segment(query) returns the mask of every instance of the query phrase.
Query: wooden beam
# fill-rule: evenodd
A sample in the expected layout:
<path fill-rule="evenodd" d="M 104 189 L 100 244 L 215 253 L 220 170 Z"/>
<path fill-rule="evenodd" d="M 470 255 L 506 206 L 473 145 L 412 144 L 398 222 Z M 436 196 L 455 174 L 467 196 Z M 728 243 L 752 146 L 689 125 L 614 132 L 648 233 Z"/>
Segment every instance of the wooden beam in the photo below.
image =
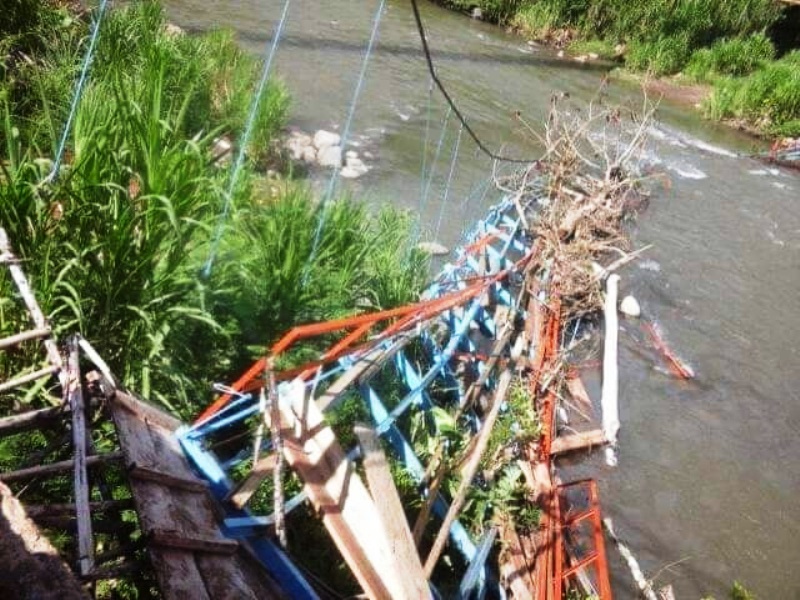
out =
<path fill-rule="evenodd" d="M 140 466 L 134 463 L 129 468 L 129 476 L 136 479 L 157 483 L 170 488 L 174 488 L 190 492 L 203 492 L 208 490 L 208 483 L 198 479 L 190 479 L 176 476 L 148 467 Z"/>
<path fill-rule="evenodd" d="M 402 567 L 392 554 L 390 545 L 381 528 L 375 526 L 381 522 L 375 503 L 357 473 L 355 467 L 345 454 L 316 404 L 308 395 L 302 382 L 295 380 L 281 397 L 280 408 L 285 427 L 283 452 L 288 464 L 296 471 L 303 481 L 309 497 L 340 552 L 366 594 L 373 599 L 403 598 Z"/>
<path fill-rule="evenodd" d="M 276 457 L 273 453 L 258 460 L 248 476 L 235 490 L 231 492 L 227 499 L 234 507 L 241 510 L 250 500 L 252 496 L 264 480 L 268 478 L 272 473 L 276 464 Z"/>
<path fill-rule="evenodd" d="M 78 567 L 81 576 L 86 576 L 94 569 L 94 547 L 89 500 L 89 488 L 87 462 L 87 440 L 86 415 L 82 389 L 77 340 L 72 336 L 68 343 L 69 354 L 67 364 L 68 381 L 65 391 L 65 401 L 70 407 L 72 418 L 72 426 L 74 469 L 73 484 L 76 509 L 78 546 Z"/>
<path fill-rule="evenodd" d="M 49 366 L 20 376 L 16 378 L 0 384 L 0 393 L 4 392 L 37 380 L 46 377 L 54 375 L 60 371 L 60 368 L 55 366 Z"/>
<path fill-rule="evenodd" d="M 607 440 L 602 429 L 596 429 L 594 430 L 586 431 L 558 437 L 552 442 L 550 452 L 551 456 L 554 456 L 582 449 L 588 449 L 606 444 Z"/>
<path fill-rule="evenodd" d="M 197 536 L 188 536 L 184 534 L 179 534 L 173 531 L 157 530 L 153 530 L 149 532 L 149 538 L 151 543 L 158 546 L 187 550 L 195 552 L 203 552 L 215 554 L 232 555 L 239 549 L 239 543 L 232 539 L 209 538 Z"/>
<path fill-rule="evenodd" d="M 424 567 L 426 576 L 430 576 L 443 550 L 449 535 L 450 528 L 457 517 L 466 500 L 466 495 L 478 470 L 481 459 L 488 445 L 490 435 L 495 423 L 501 407 L 507 395 L 512 381 L 513 373 L 511 369 L 507 369 L 500 376 L 494 396 L 492 405 L 484 421 L 478 436 L 474 449 L 465 466 L 459 486 L 429 553 L 426 559 Z"/>
<path fill-rule="evenodd" d="M 74 460 L 67 460 L 5 473 L 0 473 L 0 480 L 6 483 L 11 482 L 28 479 L 34 477 L 57 474 L 73 470 L 75 462 Z M 123 453 L 117 451 L 103 454 L 88 456 L 86 459 L 86 466 L 91 467 L 96 465 L 118 460 L 123 458 Z"/>
<path fill-rule="evenodd" d="M 49 326 L 44 328 L 39 328 L 23 332 L 0 339 L 0 349 L 4 349 L 16 346 L 26 341 L 38 339 L 49 336 L 51 332 Z"/>
<path fill-rule="evenodd" d="M 401 500 L 394 483 L 389 464 L 380 445 L 379 439 L 373 428 L 363 424 L 356 424 L 354 431 L 359 441 L 363 456 L 363 464 L 369 487 L 385 532 L 391 545 L 391 550 L 404 570 L 402 581 L 404 588 L 404 598 L 415 599 L 431 598 L 430 589 L 408 523 Z"/>
<path fill-rule="evenodd" d="M 0 436 L 8 435 L 27 430 L 49 425 L 66 414 L 64 406 L 53 407 L 35 410 L 20 414 L 8 416 L 0 419 Z"/>

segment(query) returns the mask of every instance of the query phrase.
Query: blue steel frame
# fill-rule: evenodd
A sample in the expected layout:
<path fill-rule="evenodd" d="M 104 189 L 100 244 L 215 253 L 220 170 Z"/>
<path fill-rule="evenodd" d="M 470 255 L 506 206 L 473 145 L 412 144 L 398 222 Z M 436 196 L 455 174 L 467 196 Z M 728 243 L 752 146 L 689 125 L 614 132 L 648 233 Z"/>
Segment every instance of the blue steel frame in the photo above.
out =
<path fill-rule="evenodd" d="M 358 389 L 368 408 L 377 432 L 389 442 L 396 457 L 419 484 L 423 479 L 425 467 L 398 426 L 396 421 L 413 406 L 418 410 L 429 410 L 433 405 L 427 390 L 434 381 L 441 380 L 462 405 L 464 397 L 449 366 L 456 352 L 470 354 L 479 375 L 484 373 L 485 365 L 477 354 L 477 345 L 471 332 L 475 326 L 484 339 L 491 340 L 499 333 L 492 316 L 485 309 L 479 297 L 444 313 L 438 318 L 451 335 L 442 349 L 428 328 L 420 329 L 419 338 L 432 364 L 424 374 L 418 371 L 402 349 L 394 354 L 394 371 L 398 380 L 409 391 L 392 410 L 388 410 L 377 391 L 368 383 L 362 383 Z M 176 433 L 184 452 L 201 476 L 208 480 L 212 491 L 226 511 L 223 530 L 229 537 L 247 540 L 267 569 L 292 598 L 311 599 L 317 597 L 312 588 L 284 552 L 263 535 L 264 528 L 274 523 L 274 515 L 253 515 L 248 509 L 236 510 L 224 501 L 235 487 L 228 475 L 231 469 L 252 456 L 252 447 L 244 447 L 240 453 L 224 463 L 220 462 L 206 443 L 210 435 L 240 423 L 259 412 L 259 399 L 244 393 L 206 421 L 179 429 Z M 513 203 L 507 200 L 489 210 L 487 217 L 479 222 L 466 241 L 474 242 L 491 233 L 493 240 L 484 245 L 482 261 L 462 248 L 457 251 L 457 260 L 444 266 L 440 274 L 425 292 L 424 299 L 431 299 L 465 287 L 470 279 L 511 267 L 515 261 L 531 250 L 521 231 L 519 220 L 512 217 Z M 483 598 L 489 589 L 502 598 L 505 594 L 485 565 L 495 535 L 492 530 L 477 543 L 457 519 L 450 528 L 450 541 L 469 565 L 461 583 L 459 598 Z M 338 364 L 321 372 L 306 384 L 311 389 L 345 371 L 358 359 L 351 354 L 339 360 Z M 511 311 L 521 311 L 522 307 L 515 306 L 510 281 L 498 281 L 490 291 L 496 303 L 506 305 Z M 432 505 L 436 514 L 443 517 L 449 508 L 446 500 L 440 495 Z M 307 500 L 302 492 L 286 502 L 284 509 L 289 512 Z M 391 337 L 380 343 L 386 350 L 397 340 Z M 266 452 L 271 446 L 268 438 L 262 447 Z M 280 400 L 285 383 L 277 387 Z M 494 382 L 490 376 L 486 385 L 492 387 Z"/>

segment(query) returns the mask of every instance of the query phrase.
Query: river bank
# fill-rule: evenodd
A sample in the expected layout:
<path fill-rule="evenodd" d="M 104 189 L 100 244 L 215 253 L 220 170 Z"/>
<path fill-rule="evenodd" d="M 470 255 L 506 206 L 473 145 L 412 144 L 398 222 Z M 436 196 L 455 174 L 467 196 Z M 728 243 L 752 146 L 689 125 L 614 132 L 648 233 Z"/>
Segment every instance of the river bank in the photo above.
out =
<path fill-rule="evenodd" d="M 522 37 L 560 49 L 568 61 L 613 60 L 625 70 L 623 77 L 640 79 L 646 86 L 670 98 L 690 104 L 708 118 L 724 122 L 754 135 L 767 138 L 800 136 L 800 50 L 800 9 L 766 1 L 719 6 L 712 2 L 701 7 L 690 3 L 651 3 L 646 7 L 629 7 L 611 0 L 600 3 L 571 4 L 556 0 L 534 2 L 438 0 L 442 5 L 501 26 Z"/>

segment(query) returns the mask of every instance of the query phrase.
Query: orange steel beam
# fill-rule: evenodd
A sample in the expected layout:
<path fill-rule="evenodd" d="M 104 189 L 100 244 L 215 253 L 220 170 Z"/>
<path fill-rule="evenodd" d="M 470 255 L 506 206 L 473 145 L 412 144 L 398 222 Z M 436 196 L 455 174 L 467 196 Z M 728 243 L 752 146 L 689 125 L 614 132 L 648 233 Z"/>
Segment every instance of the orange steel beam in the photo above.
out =
<path fill-rule="evenodd" d="M 383 311 L 295 327 L 284 336 L 271 348 L 269 357 L 261 357 L 230 387 L 237 392 L 244 391 L 250 383 L 264 372 L 268 361 L 273 360 L 298 341 L 344 330 L 357 329 L 327 352 L 320 361 L 314 361 L 303 366 L 300 373 L 334 360 L 351 351 L 350 345 L 365 334 L 369 328 L 379 322 L 402 317 L 398 322 L 387 327 L 372 343 L 376 343 L 390 335 L 451 308 L 477 296 L 490 286 L 508 275 L 511 270 L 507 269 L 487 278 L 482 278 L 462 290 L 455 291 L 438 298 Z M 198 416 L 195 423 L 208 419 L 215 414 L 229 402 L 232 395 L 227 393 L 222 395 Z M 513 268 L 520 268 L 530 258 L 530 253 L 515 264 Z"/>

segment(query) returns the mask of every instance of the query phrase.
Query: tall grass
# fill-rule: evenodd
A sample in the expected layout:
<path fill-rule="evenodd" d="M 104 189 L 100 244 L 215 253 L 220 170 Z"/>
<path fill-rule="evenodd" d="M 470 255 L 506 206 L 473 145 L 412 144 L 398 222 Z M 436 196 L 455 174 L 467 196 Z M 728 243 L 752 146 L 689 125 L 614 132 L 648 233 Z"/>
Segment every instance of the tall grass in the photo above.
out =
<path fill-rule="evenodd" d="M 199 277 L 230 173 L 211 162 L 215 136 L 240 132 L 258 73 L 258 64 L 237 48 L 231 35 L 220 31 L 197 38 L 166 33 L 161 9 L 149 1 L 112 12 L 106 21 L 88 85 L 72 128 L 64 170 L 55 185 L 40 185 L 51 164 L 46 158 L 60 133 L 69 94 L 54 91 L 72 78 L 83 47 L 72 25 L 60 30 L 61 38 L 33 59 L 23 78 L 5 79 L 0 93 L 0 224 L 7 229 L 45 310 L 59 332 L 78 330 L 97 347 L 126 384 L 188 418 L 204 403 L 211 381 L 228 379 L 292 325 L 412 300 L 427 272 L 421 254 L 404 251 L 409 229 L 407 216 L 387 210 L 373 218 L 361 204 L 347 199 L 330 204 L 316 261 L 307 264 L 321 210 L 308 191 L 289 182 L 285 196 L 265 203 L 256 199 L 255 172 L 285 118 L 289 97 L 278 83 L 268 87 L 247 164 L 233 198 L 220 255 L 210 279 Z M 0 336 L 26 328 L 26 315 L 15 308 L 11 282 L 0 274 Z M 33 352 L 0 357 L 0 372 L 7 377 L 36 357 Z M 46 390 L 30 389 L 28 395 L 5 398 L 28 402 Z"/>
<path fill-rule="evenodd" d="M 723 39 L 716 42 L 709 48 L 703 48 L 694 52 L 685 71 L 686 75 L 698 81 L 711 81 L 720 75 L 739 76 L 747 75 L 775 57 L 775 48 L 767 36 L 762 33 L 757 33 L 747 38 L 739 38 Z"/>
<path fill-rule="evenodd" d="M 732 118 L 745 119 L 756 124 L 759 129 L 779 135 L 792 136 L 800 136 L 800 51 L 795 51 L 776 61 L 767 64 L 745 78 L 721 78 L 716 82 L 711 96 L 704 106 L 707 115 L 716 119 Z"/>

